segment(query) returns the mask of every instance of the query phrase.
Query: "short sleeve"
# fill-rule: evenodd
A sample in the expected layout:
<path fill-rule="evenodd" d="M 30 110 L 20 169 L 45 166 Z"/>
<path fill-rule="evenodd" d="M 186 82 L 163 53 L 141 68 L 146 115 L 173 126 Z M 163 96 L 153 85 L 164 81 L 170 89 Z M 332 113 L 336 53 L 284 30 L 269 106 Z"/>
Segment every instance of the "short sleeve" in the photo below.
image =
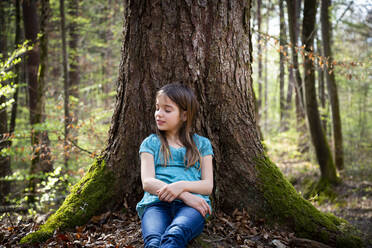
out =
<path fill-rule="evenodd" d="M 200 151 L 199 151 L 202 157 L 209 155 L 215 156 L 214 155 L 213 150 L 210 140 L 208 138 L 202 137 L 200 141 Z"/>
<path fill-rule="evenodd" d="M 146 152 L 152 154 L 154 157 L 155 155 L 155 146 L 154 141 L 152 135 L 143 140 L 142 144 L 140 145 L 139 154 L 143 153 L 141 152 Z"/>

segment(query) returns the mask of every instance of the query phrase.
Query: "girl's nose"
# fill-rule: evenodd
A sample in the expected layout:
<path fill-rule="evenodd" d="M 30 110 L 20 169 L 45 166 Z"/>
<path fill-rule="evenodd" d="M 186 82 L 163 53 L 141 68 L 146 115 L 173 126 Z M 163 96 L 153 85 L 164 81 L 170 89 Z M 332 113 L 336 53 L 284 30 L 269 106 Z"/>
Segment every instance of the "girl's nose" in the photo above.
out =
<path fill-rule="evenodd" d="M 155 117 L 160 116 L 162 116 L 162 111 L 161 110 L 157 110 L 156 112 L 155 110 Z"/>

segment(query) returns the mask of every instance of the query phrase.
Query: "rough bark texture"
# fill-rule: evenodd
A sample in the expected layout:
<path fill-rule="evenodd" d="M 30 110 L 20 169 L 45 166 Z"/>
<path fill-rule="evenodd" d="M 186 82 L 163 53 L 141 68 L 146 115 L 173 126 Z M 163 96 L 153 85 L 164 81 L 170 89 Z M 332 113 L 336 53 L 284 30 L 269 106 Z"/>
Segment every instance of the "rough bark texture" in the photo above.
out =
<path fill-rule="evenodd" d="M 314 67 L 312 58 L 314 58 L 313 50 L 316 10 L 317 7 L 316 0 L 309 1 L 305 1 L 302 37 L 302 41 L 306 51 L 304 64 L 305 80 L 305 92 L 306 108 L 310 131 L 312 140 L 315 150 L 321 173 L 321 181 L 328 183 L 335 184 L 338 182 L 338 178 L 326 137 L 323 131 L 318 108 L 315 85 L 315 80 Z"/>
<path fill-rule="evenodd" d="M 213 195 L 214 210 L 230 211 L 236 208 L 246 208 L 253 218 L 265 218 L 268 222 L 278 222 L 283 225 L 294 229 L 299 236 L 308 237 L 334 244 L 357 245 L 359 240 L 339 230 L 341 222 L 338 218 L 322 214 L 308 202 L 301 198 L 275 165 L 266 157 L 256 127 L 255 107 L 251 77 L 250 1 L 193 2 L 189 1 L 155 1 L 125 1 L 124 39 L 118 84 L 117 100 L 109 134 L 108 145 L 98 162 L 90 168 L 95 174 L 88 175 L 79 183 L 55 215 L 49 218 L 39 231 L 24 238 L 23 242 L 46 238 L 56 228 L 83 224 L 88 214 L 92 216 L 96 211 L 127 205 L 132 209 L 142 196 L 138 150 L 141 141 L 156 129 L 153 116 L 155 93 L 163 84 L 180 80 L 194 89 L 201 106 L 199 117 L 196 123 L 196 132 L 211 139 L 215 154 L 214 161 L 215 187 Z M 87 209 L 83 217 L 73 210 L 83 206 Z M 96 192 L 92 196 L 87 193 L 87 188 Z M 96 175 L 97 180 L 87 180 Z M 102 179 L 105 172 L 108 177 Z"/>
<path fill-rule="evenodd" d="M 29 1 L 23 1 L 22 5 L 23 11 L 23 16 L 25 32 L 25 38 L 33 42 L 34 46 L 32 50 L 27 53 L 28 92 L 29 98 L 28 98 L 30 117 L 30 123 L 32 127 L 31 134 L 31 144 L 33 147 L 33 153 L 31 162 L 30 173 L 33 174 L 37 174 L 41 172 L 47 172 L 52 170 L 52 165 L 49 146 L 50 141 L 49 140 L 47 131 L 38 131 L 34 129 L 34 126 L 43 123 L 45 119 L 44 113 L 45 89 L 45 81 L 43 77 L 39 78 L 39 68 L 42 72 L 44 69 L 38 67 L 46 64 L 43 60 L 40 66 L 40 59 L 45 60 L 47 55 L 45 50 L 47 45 L 43 40 L 47 35 L 40 39 L 40 46 L 36 41 L 37 35 L 40 31 L 39 19 L 37 12 L 37 1 L 33 0 Z M 30 183 L 31 193 L 29 200 L 33 201 L 32 191 L 34 191 L 37 180 L 31 179 Z M 46 24 L 47 23 L 44 16 L 42 18 L 42 23 Z M 40 13 L 45 14 L 44 9 Z"/>
<path fill-rule="evenodd" d="M 342 127 L 340 113 L 338 93 L 334 70 L 333 65 L 333 57 L 332 53 L 331 44 L 332 27 L 330 21 L 329 9 L 331 5 L 331 0 L 321 0 L 321 24 L 323 47 L 324 55 L 327 59 L 328 63 L 326 63 L 325 70 L 326 79 L 328 88 L 328 92 L 330 100 L 332 116 L 333 138 L 333 148 L 336 167 L 340 170 L 344 169 L 343 142 L 342 131 Z"/>

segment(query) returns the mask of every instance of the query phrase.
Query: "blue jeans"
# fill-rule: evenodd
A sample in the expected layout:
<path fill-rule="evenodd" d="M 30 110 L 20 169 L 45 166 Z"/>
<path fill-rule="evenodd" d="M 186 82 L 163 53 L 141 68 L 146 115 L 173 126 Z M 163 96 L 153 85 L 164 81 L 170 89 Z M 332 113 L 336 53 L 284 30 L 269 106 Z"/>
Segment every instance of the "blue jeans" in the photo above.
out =
<path fill-rule="evenodd" d="M 186 205 L 182 202 L 174 201 L 170 203 L 166 202 L 158 202 L 147 207 L 143 215 L 141 225 L 145 248 L 150 247 L 161 247 L 166 248 L 175 247 L 179 248 L 182 247 L 186 247 L 189 241 L 199 235 L 203 229 L 205 221 L 203 216 L 195 209 Z"/>

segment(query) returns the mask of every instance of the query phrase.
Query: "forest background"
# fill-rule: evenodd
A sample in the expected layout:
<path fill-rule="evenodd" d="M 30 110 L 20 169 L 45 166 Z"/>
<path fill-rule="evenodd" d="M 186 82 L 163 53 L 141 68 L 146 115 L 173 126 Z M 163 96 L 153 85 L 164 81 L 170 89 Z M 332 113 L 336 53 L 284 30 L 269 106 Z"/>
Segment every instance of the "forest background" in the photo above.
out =
<path fill-rule="evenodd" d="M 87 170 L 93 158 L 105 148 L 110 121 L 113 114 L 122 40 L 123 8 L 121 1 L 116 0 L 104 1 L 95 0 L 79 1 L 66 1 L 66 6 L 61 9 L 61 1 L 54 0 L 48 1 L 36 1 L 37 19 L 34 23 L 20 1 L 1 1 L 0 10 L 1 77 L 0 100 L 0 142 L 1 154 L 0 180 L 1 220 L 5 222 L 12 218 L 19 220 L 46 216 L 57 209 L 64 199 L 70 187 L 78 181 Z M 327 64 L 323 52 L 320 10 L 317 17 L 313 60 L 317 70 L 316 79 L 317 98 L 323 125 L 329 144 L 333 146 L 333 132 L 331 108 L 325 73 L 334 73 L 339 97 L 343 141 L 344 169 L 338 170 L 343 182 L 329 192 L 312 195 L 310 199 L 318 208 L 345 218 L 365 232 L 371 234 L 372 214 L 372 159 L 370 155 L 372 147 L 371 53 L 372 33 L 372 1 L 332 1 L 331 11 L 333 63 Z M 294 71 L 289 34 L 290 24 L 285 1 L 254 1 L 252 12 L 252 36 L 254 56 L 252 65 L 259 120 L 263 140 L 271 157 L 299 192 L 305 193 L 320 176 L 320 172 L 314 149 L 311 144 L 309 128 L 305 125 L 305 131 L 298 126 L 296 113 L 300 104 L 295 100 L 296 90 L 293 79 Z M 36 74 L 37 83 L 44 82 L 37 92 L 29 91 L 29 85 L 33 78 L 31 65 L 26 63 L 25 53 L 38 49 L 40 53 L 40 68 Z M 299 37 L 296 46 L 299 60 L 299 71 L 304 75 L 303 62 L 304 48 Z M 24 43 L 27 39 L 26 25 L 30 25 L 41 34 L 32 42 Z M 300 5 L 297 17 L 300 25 L 302 19 Z M 301 34 L 301 25 L 296 27 Z M 39 159 L 46 163 L 38 163 Z"/>

